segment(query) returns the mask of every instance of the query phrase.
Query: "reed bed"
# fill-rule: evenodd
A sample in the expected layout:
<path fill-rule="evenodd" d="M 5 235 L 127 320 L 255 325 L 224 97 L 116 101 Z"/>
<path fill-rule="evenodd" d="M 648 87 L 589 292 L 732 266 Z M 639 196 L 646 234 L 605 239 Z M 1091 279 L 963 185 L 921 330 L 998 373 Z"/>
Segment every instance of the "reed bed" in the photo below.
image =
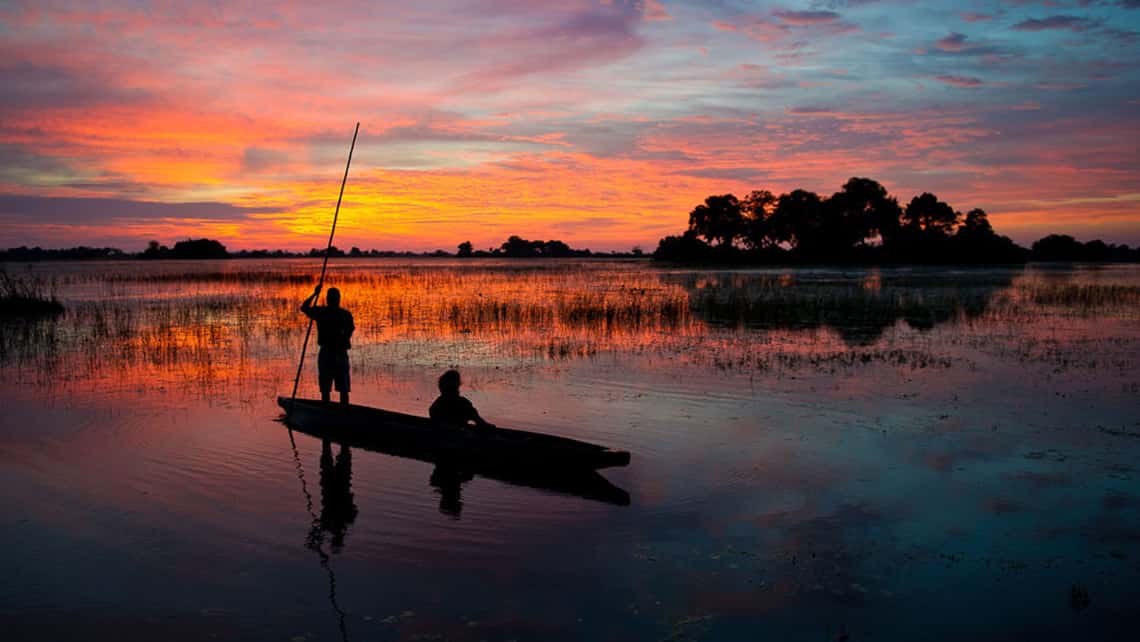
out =
<path fill-rule="evenodd" d="M 13 277 L 5 271 L 0 270 L 0 317 L 33 318 L 49 317 L 61 314 L 65 309 L 57 298 L 52 287 L 41 279 L 32 277 L 22 278 Z"/>
<path fill-rule="evenodd" d="M 273 284 L 277 283 L 299 285 L 310 284 L 314 281 L 312 275 L 294 272 L 269 271 L 263 272 L 237 271 L 221 271 L 199 272 L 187 271 L 189 272 L 124 273 L 108 275 L 105 280 L 110 283 L 134 283 L 158 285 L 176 283 L 195 283 L 246 284 L 252 285 Z"/>
<path fill-rule="evenodd" d="M 1094 308 L 1098 309 L 1140 305 L 1140 287 L 1131 285 L 1099 284 L 1046 283 L 1037 285 L 1028 290 L 1031 300 L 1038 305 L 1066 306 L 1075 308 L 1086 309 Z"/>
<path fill-rule="evenodd" d="M 398 266 L 362 263 L 332 269 L 326 287 L 339 287 L 357 322 L 355 367 L 365 372 L 398 363 L 448 364 L 469 358 L 508 365 L 617 356 L 657 355 L 707 369 L 777 373 L 807 371 L 826 373 L 877 365 L 901 369 L 948 368 L 958 363 L 968 329 L 988 351 L 996 328 L 1029 334 L 1045 315 L 1078 317 L 1103 310 L 1120 319 L 1136 318 L 1137 286 L 1059 283 L 1001 273 L 963 276 L 867 274 L 664 272 L 574 264 L 485 266 L 415 264 Z M 277 381 L 294 361 L 307 323 L 297 308 L 312 289 L 311 265 L 274 265 L 144 272 L 135 264 L 108 273 L 76 272 L 60 278 L 69 309 L 48 327 L 25 326 L 0 336 L 0 365 L 51 372 L 53 377 L 89 377 L 113 371 L 130 381 L 196 382 L 202 389 L 256 379 Z M 1012 339 L 1001 342 L 1011 355 L 1037 361 L 1062 359 L 1041 345 L 1032 349 L 1016 348 Z M 918 338 L 954 327 L 935 343 Z"/>

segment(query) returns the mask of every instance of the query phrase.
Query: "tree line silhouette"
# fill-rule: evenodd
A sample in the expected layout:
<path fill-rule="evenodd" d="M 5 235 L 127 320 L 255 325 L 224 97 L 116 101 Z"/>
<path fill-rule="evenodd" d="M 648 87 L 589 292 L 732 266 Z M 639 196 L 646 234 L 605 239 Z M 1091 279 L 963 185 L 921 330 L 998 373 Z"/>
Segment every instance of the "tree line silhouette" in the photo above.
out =
<path fill-rule="evenodd" d="M 491 248 L 487 250 L 475 250 L 469 240 L 459 244 L 456 256 L 461 258 L 482 257 L 525 258 L 562 258 L 604 256 L 639 257 L 643 255 L 642 251 L 636 247 L 629 253 L 614 252 L 608 253 L 596 253 L 588 249 L 574 249 L 561 240 L 528 240 L 516 235 L 512 235 L 497 248 Z"/>
<path fill-rule="evenodd" d="M 1068 236 L 1050 235 L 1036 242 L 1031 251 L 994 231 L 984 210 L 974 208 L 964 215 L 929 192 L 916 196 L 904 207 L 876 180 L 854 177 L 828 198 L 800 188 L 778 197 L 768 190 L 755 190 L 741 200 L 732 194 L 710 196 L 690 212 L 688 229 L 681 235 L 662 238 L 653 257 L 663 261 L 705 263 L 1022 263 L 1028 260 L 1140 260 L 1140 249 L 1110 245 L 1098 240 L 1083 244 Z"/>
<path fill-rule="evenodd" d="M 850 178 L 838 193 L 826 198 L 800 188 L 778 197 L 768 190 L 756 190 L 741 200 L 731 194 L 709 196 L 690 213 L 688 229 L 681 235 L 662 238 L 653 256 L 655 260 L 692 263 L 1019 263 L 1030 261 L 1103 261 L 1140 262 L 1140 249 L 1096 240 L 1083 243 L 1068 235 L 1050 234 L 1025 248 L 994 231 L 984 210 L 975 208 L 964 215 L 929 192 L 914 197 L 904 208 L 879 182 L 866 178 Z M 23 246 L 0 251 L 0 261 L 26 262 L 47 260 L 281 258 L 324 257 L 326 249 L 316 248 L 301 252 L 262 249 L 231 252 L 218 240 L 202 238 L 178 241 L 171 248 L 152 240 L 144 251 L 133 254 L 114 247 L 79 247 L 56 249 Z M 644 254 L 638 246 L 627 252 L 600 252 L 573 248 L 561 240 L 528 240 L 514 234 L 499 246 L 477 250 L 469 240 L 459 244 L 454 254 L 441 249 L 430 252 L 394 251 L 328 248 L 330 257 L 570 258 L 578 257 L 639 258 Z"/>
<path fill-rule="evenodd" d="M 117 248 L 80 246 L 71 248 L 53 249 L 23 246 L 0 251 L 0 261 L 28 262 L 57 260 L 134 259 L 198 259 L 287 258 L 324 257 L 326 248 L 313 248 L 307 251 L 298 252 L 283 250 L 242 250 L 232 253 L 218 240 L 202 238 L 177 241 L 172 248 L 153 240 L 140 253 L 129 253 Z M 377 257 L 437 257 L 550 258 L 596 257 L 609 258 L 636 258 L 644 256 L 643 251 L 636 246 L 629 252 L 595 252 L 588 249 L 574 249 L 561 240 L 529 240 L 513 235 L 498 247 L 476 250 L 470 241 L 461 242 L 454 254 L 441 249 L 429 252 L 363 250 L 354 246 L 348 251 L 332 246 L 327 249 L 329 256 L 354 258 Z"/>

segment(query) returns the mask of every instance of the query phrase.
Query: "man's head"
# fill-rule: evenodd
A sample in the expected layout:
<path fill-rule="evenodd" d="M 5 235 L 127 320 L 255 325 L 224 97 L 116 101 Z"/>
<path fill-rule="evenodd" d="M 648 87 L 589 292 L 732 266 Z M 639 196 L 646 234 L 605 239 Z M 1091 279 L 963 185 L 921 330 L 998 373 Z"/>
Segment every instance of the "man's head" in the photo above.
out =
<path fill-rule="evenodd" d="M 326 299 L 327 305 L 330 307 L 339 307 L 341 297 L 339 289 L 334 287 L 327 290 Z"/>
<path fill-rule="evenodd" d="M 439 377 L 438 384 L 441 394 L 448 395 L 457 395 L 461 384 L 460 373 L 456 370 L 452 369 L 447 371 Z"/>

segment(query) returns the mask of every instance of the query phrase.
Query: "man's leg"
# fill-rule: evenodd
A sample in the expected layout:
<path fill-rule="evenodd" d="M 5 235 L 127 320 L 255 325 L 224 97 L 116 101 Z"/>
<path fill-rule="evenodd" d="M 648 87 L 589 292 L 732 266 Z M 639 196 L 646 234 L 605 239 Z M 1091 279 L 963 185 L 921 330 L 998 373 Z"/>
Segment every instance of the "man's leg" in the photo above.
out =
<path fill-rule="evenodd" d="M 318 380 L 322 402 L 326 403 L 330 402 L 331 393 L 334 377 L 330 367 L 328 354 L 322 349 L 318 354 Z"/>
<path fill-rule="evenodd" d="M 340 403 L 345 404 L 349 404 L 350 380 L 350 366 L 347 352 L 345 352 L 339 361 L 338 366 L 338 373 L 339 377 L 337 381 L 337 389 L 340 394 Z"/>

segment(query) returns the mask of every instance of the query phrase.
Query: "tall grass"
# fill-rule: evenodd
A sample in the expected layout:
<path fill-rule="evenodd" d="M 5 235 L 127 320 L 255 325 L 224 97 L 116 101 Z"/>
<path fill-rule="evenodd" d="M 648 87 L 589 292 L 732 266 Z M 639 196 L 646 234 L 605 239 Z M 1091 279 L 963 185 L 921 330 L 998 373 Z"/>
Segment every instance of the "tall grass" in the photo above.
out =
<path fill-rule="evenodd" d="M 34 278 L 17 278 L 10 275 L 5 271 L 0 271 L 0 317 L 30 318 L 54 316 L 63 312 L 64 308 L 50 289 L 42 280 Z"/>
<path fill-rule="evenodd" d="M 655 359 L 714 370 L 744 370 L 757 373 L 832 372 L 879 364 L 900 369 L 951 368 L 966 343 L 976 336 L 987 353 L 1024 361 L 1051 359 L 1055 351 L 1036 329 L 1048 328 L 1050 338 L 1070 327 L 1087 334 L 1089 313 L 1128 323 L 1136 318 L 1137 286 L 1061 285 L 1037 278 L 1015 279 L 1011 274 L 902 274 L 892 273 L 659 271 L 578 264 L 555 264 L 538 267 L 398 265 L 380 263 L 347 265 L 331 271 L 325 288 L 337 286 L 356 319 L 353 371 L 381 373 L 395 364 L 433 368 L 449 364 L 515 365 L 613 356 Z M 53 380 L 105 376 L 140 385 L 198 383 L 203 391 L 215 386 L 284 380 L 293 368 L 306 323 L 297 306 L 311 291 L 312 265 L 278 264 L 156 272 L 133 265 L 102 271 L 66 271 L 49 281 L 16 279 L 0 273 L 4 293 L 55 303 L 54 289 L 59 286 L 70 305 L 58 321 L 0 334 L 0 368 L 13 365 L 27 372 L 50 372 Z"/>

